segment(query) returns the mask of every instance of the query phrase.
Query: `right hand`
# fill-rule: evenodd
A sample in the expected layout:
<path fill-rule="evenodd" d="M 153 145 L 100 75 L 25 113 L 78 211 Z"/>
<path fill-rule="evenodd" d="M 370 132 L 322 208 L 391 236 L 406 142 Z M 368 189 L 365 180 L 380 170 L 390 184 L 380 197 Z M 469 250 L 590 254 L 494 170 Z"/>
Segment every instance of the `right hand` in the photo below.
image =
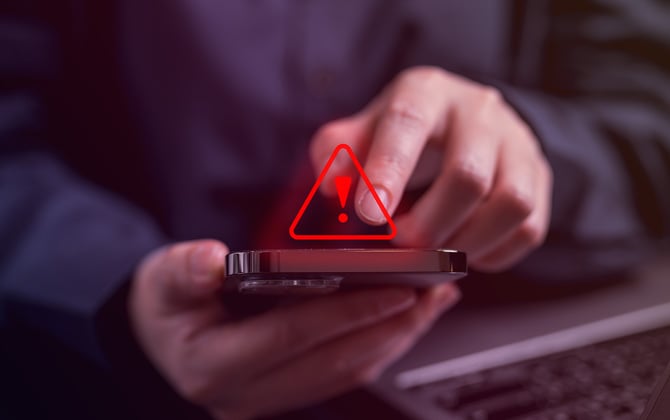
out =
<path fill-rule="evenodd" d="M 181 243 L 157 250 L 145 258 L 137 270 L 129 300 L 129 310 L 133 329 L 142 348 L 161 373 L 184 398 L 205 408 L 217 419 L 240 419 L 273 414 L 314 403 L 373 380 L 392 362 L 408 350 L 442 312 L 458 300 L 459 292 L 452 284 L 438 286 L 418 295 L 412 288 L 392 287 L 337 293 L 278 308 L 254 317 L 234 322 L 228 321 L 219 293 L 222 284 L 226 247 L 218 241 L 203 240 Z"/>

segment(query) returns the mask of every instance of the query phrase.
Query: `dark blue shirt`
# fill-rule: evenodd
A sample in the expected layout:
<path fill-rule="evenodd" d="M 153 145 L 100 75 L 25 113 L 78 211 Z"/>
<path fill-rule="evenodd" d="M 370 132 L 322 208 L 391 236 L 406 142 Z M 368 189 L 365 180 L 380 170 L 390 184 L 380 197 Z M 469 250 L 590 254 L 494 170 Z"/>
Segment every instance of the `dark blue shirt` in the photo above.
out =
<path fill-rule="evenodd" d="M 97 360 L 102 360 L 95 317 L 131 276 L 134 267 L 148 251 L 167 242 L 204 237 L 217 237 L 236 249 L 286 241 L 291 220 L 314 179 L 306 154 L 310 137 L 322 123 L 357 112 L 401 70 L 414 65 L 433 65 L 497 87 L 538 136 L 555 173 L 552 218 L 548 243 L 517 267 L 517 272 L 545 281 L 571 281 L 628 268 L 670 235 L 670 38 L 667 8 L 658 1 L 619 3 L 564 1 L 248 1 L 171 0 L 155 2 L 133 0 L 52 2 L 38 0 L 0 7 L 0 328 L 30 328 Z"/>

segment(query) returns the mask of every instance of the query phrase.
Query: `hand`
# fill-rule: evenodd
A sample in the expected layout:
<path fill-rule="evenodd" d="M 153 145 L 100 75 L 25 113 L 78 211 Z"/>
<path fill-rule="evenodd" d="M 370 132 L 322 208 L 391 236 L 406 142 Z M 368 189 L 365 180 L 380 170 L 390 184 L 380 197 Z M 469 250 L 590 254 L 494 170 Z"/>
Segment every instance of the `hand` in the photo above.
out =
<path fill-rule="evenodd" d="M 393 217 L 397 227 L 396 245 L 415 247 L 446 247 L 466 251 L 472 267 L 485 271 L 499 271 L 510 267 L 543 242 L 548 228 L 553 174 L 532 132 L 493 88 L 480 85 L 438 68 L 418 67 L 404 71 L 370 105 L 354 116 L 329 123 L 320 129 L 311 143 L 311 155 L 315 168 L 321 169 L 337 144 L 348 143 L 360 159 L 364 158 L 364 170 L 391 214 L 396 211 L 405 190 L 432 184 L 407 213 Z M 381 224 L 386 221 L 363 183 L 359 182 L 355 197 L 357 212 L 360 218 L 370 224 Z M 336 158 L 329 175 L 345 174 L 353 170 Z M 322 185 L 325 194 L 335 194 L 334 182 L 327 178 Z"/>
<path fill-rule="evenodd" d="M 129 311 L 134 331 L 142 348 L 161 373 L 183 397 L 206 408 L 216 419 L 240 419 L 272 414 L 298 407 L 326 398 L 375 379 L 386 366 L 406 351 L 443 311 L 458 300 L 458 291 L 452 284 L 436 287 L 421 295 L 409 288 L 382 288 L 335 294 L 307 300 L 237 322 L 228 321 L 219 293 L 227 248 L 219 242 L 208 240 L 181 243 L 156 251 L 145 258 L 137 270 L 129 298 Z"/>

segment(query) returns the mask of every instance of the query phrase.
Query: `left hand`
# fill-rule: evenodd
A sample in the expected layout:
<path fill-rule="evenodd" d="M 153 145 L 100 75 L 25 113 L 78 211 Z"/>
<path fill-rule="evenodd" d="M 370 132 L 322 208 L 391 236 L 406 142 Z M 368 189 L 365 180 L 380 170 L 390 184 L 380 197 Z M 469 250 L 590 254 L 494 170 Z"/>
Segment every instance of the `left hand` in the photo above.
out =
<path fill-rule="evenodd" d="M 431 185 L 407 213 L 394 217 L 398 233 L 394 241 L 397 245 L 413 247 L 446 247 L 466 251 L 471 266 L 482 271 L 499 271 L 511 267 L 544 241 L 548 227 L 551 207 L 552 172 L 533 133 L 496 90 L 434 67 L 416 67 L 404 71 L 376 98 L 358 114 L 327 124 L 319 130 L 312 141 L 311 156 L 315 168 L 320 171 L 336 146 L 341 143 L 349 144 L 363 163 L 365 172 L 390 213 L 395 212 L 406 189 Z M 356 210 L 361 219 L 370 224 L 382 224 L 386 221 L 363 183 L 359 182 L 355 196 Z M 351 173 L 352 168 L 336 159 L 328 175 Z M 335 194 L 332 178 L 324 180 L 322 191 L 327 194 Z"/>
<path fill-rule="evenodd" d="M 460 294 L 455 285 L 448 283 L 433 287 L 418 295 L 411 287 L 381 287 L 340 292 L 279 307 L 258 315 L 238 320 L 232 320 L 221 298 L 225 257 L 228 251 L 224 244 L 213 240 L 201 240 L 178 243 L 156 250 L 145 257 L 139 265 L 132 280 L 128 308 L 133 331 L 145 355 L 180 396 L 207 410 L 214 419 L 237 420 L 273 415 L 320 401 L 375 380 L 387 366 L 401 356 L 425 333 L 440 314 L 457 302 Z"/>

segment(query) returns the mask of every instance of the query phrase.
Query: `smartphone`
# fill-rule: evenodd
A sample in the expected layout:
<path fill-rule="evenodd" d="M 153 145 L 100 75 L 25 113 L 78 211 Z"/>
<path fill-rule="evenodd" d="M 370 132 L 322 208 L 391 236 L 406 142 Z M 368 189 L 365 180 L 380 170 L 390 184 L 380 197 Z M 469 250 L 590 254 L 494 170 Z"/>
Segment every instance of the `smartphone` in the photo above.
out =
<path fill-rule="evenodd" d="M 236 252 L 228 254 L 226 264 L 226 289 L 237 289 L 240 293 L 255 294 L 321 294 L 333 292 L 341 288 L 382 285 L 409 285 L 415 287 L 425 287 L 455 280 L 467 275 L 467 259 L 465 253 L 446 249 L 273 249 Z"/>

